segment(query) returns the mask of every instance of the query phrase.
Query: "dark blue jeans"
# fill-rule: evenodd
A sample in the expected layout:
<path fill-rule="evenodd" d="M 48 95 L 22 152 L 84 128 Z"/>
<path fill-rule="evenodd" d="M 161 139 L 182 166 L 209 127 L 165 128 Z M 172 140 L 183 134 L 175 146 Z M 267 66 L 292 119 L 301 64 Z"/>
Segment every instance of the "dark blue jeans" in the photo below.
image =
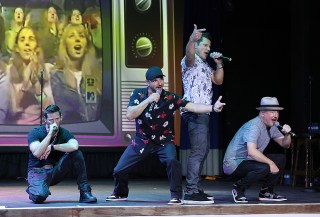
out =
<path fill-rule="evenodd" d="M 49 186 L 53 186 L 57 184 L 62 181 L 71 170 L 73 168 L 77 177 L 77 183 L 79 189 L 86 188 L 87 182 L 88 182 L 86 168 L 84 158 L 82 153 L 79 149 L 77 151 L 66 153 L 62 156 L 60 160 L 56 163 L 52 169 L 36 168 L 31 169 L 28 173 L 28 183 L 29 185 L 26 191 L 29 195 L 30 200 L 36 203 L 41 203 L 46 200 L 47 197 L 51 194 L 49 190 Z"/>
<path fill-rule="evenodd" d="M 252 160 L 248 160 L 242 161 L 236 170 L 230 175 L 232 179 L 238 180 L 235 183 L 240 187 L 247 189 L 253 184 L 259 181 L 263 180 L 262 188 L 268 188 L 272 190 L 277 183 L 279 179 L 283 172 L 286 162 L 286 158 L 284 154 L 266 154 L 266 156 L 274 162 L 279 169 L 279 173 L 275 174 L 270 173 L 270 167 L 268 164 L 259 162 Z"/>
<path fill-rule="evenodd" d="M 155 144 L 151 142 L 152 143 L 147 144 L 142 154 L 139 154 L 136 152 L 131 144 L 126 148 L 119 161 L 114 169 L 114 180 L 115 188 L 113 194 L 124 197 L 128 197 L 129 191 L 128 184 L 129 174 L 136 164 L 151 154 L 156 153 L 159 159 L 162 164 L 166 165 L 166 170 L 170 185 L 171 198 L 182 198 L 182 179 L 181 166 L 180 162 L 176 159 L 176 146 L 172 143 L 168 143 L 163 146 Z"/>
<path fill-rule="evenodd" d="M 208 154 L 210 146 L 210 137 L 209 126 L 210 116 L 207 114 L 194 114 L 188 118 L 187 122 L 188 126 L 188 130 L 191 147 L 191 151 L 189 155 L 187 165 L 186 188 L 186 193 L 188 194 L 197 193 L 200 188 L 201 178 L 201 173 L 203 166 L 205 160 Z"/>

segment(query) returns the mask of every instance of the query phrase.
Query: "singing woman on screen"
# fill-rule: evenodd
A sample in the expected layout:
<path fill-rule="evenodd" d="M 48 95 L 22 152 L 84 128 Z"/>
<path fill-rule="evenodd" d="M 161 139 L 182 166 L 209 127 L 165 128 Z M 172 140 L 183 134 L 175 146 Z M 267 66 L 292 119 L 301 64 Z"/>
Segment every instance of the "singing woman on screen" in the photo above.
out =
<path fill-rule="evenodd" d="M 71 123 L 97 120 L 100 110 L 102 83 L 102 67 L 100 62 L 98 62 L 95 51 L 86 28 L 81 24 L 68 24 L 64 30 L 60 41 L 58 53 L 57 63 L 52 73 L 51 80 L 52 89 L 55 102 L 61 109 L 64 113 L 64 123 Z"/>
<path fill-rule="evenodd" d="M 54 102 L 50 85 L 50 77 L 49 72 L 53 64 L 43 63 L 43 59 L 42 50 L 38 42 L 37 37 L 32 29 L 28 27 L 23 27 L 18 33 L 16 38 L 11 60 L 10 60 L 6 70 L 6 74 L 2 77 L 1 76 L 0 89 L 1 93 L 7 95 L 5 96 L 1 97 L 8 100 L 2 102 L 1 107 L 6 107 L 7 109 L 4 123 L 11 124 L 39 124 L 41 116 L 41 92 L 42 94 L 42 105 L 45 107 Z M 43 85 L 41 89 L 41 78 L 43 75 Z"/>

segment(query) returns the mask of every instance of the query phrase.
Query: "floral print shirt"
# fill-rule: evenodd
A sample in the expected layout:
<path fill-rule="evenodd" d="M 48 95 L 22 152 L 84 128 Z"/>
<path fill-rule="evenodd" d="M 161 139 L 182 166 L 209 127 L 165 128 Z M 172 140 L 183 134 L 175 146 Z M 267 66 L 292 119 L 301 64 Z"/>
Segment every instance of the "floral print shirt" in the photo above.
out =
<path fill-rule="evenodd" d="M 186 106 L 189 101 L 185 100 L 178 96 L 173 93 L 163 90 L 160 97 L 159 101 L 156 103 L 154 102 L 148 105 L 142 113 L 135 119 L 136 125 L 136 134 L 131 143 L 135 149 L 138 153 L 142 154 L 146 145 L 151 142 L 160 145 L 164 145 L 170 142 L 175 142 L 174 127 L 174 115 L 177 109 L 181 109 Z M 136 89 L 132 92 L 128 106 L 137 106 L 143 101 L 148 98 L 148 88 L 143 88 L 139 89 Z"/>
<path fill-rule="evenodd" d="M 184 92 L 183 98 L 194 103 L 200 103 L 209 105 L 212 104 L 212 98 L 213 94 L 212 87 L 212 82 L 211 77 L 213 73 L 213 70 L 206 61 L 202 60 L 196 53 L 195 55 L 195 61 L 192 67 L 187 67 L 185 61 L 186 57 L 183 58 L 181 62 L 182 70 L 182 77 Z"/>

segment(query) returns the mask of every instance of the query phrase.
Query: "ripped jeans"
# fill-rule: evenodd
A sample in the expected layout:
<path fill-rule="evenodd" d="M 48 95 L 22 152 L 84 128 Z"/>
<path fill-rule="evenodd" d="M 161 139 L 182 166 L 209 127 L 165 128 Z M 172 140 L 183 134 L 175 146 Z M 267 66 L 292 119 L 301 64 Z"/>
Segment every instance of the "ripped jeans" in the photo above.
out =
<path fill-rule="evenodd" d="M 26 191 L 29 195 L 29 199 L 36 203 L 41 203 L 45 201 L 47 197 L 51 194 L 49 190 L 49 186 L 53 186 L 57 184 L 63 180 L 69 173 L 73 168 L 77 177 L 77 182 L 79 190 L 86 187 L 88 181 L 87 176 L 86 168 L 83 155 L 81 151 L 77 149 L 77 151 L 66 153 L 61 157 L 59 161 L 55 164 L 53 168 L 49 169 L 41 168 L 32 168 L 28 173 L 28 187 Z"/>

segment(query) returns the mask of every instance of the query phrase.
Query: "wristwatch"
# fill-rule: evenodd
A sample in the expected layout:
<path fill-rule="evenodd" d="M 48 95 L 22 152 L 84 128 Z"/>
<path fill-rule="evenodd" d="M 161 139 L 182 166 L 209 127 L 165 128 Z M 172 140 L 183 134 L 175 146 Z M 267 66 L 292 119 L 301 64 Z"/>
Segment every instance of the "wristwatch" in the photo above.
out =
<path fill-rule="evenodd" d="M 53 142 L 52 144 L 51 142 L 51 152 L 55 151 L 54 146 Z"/>

